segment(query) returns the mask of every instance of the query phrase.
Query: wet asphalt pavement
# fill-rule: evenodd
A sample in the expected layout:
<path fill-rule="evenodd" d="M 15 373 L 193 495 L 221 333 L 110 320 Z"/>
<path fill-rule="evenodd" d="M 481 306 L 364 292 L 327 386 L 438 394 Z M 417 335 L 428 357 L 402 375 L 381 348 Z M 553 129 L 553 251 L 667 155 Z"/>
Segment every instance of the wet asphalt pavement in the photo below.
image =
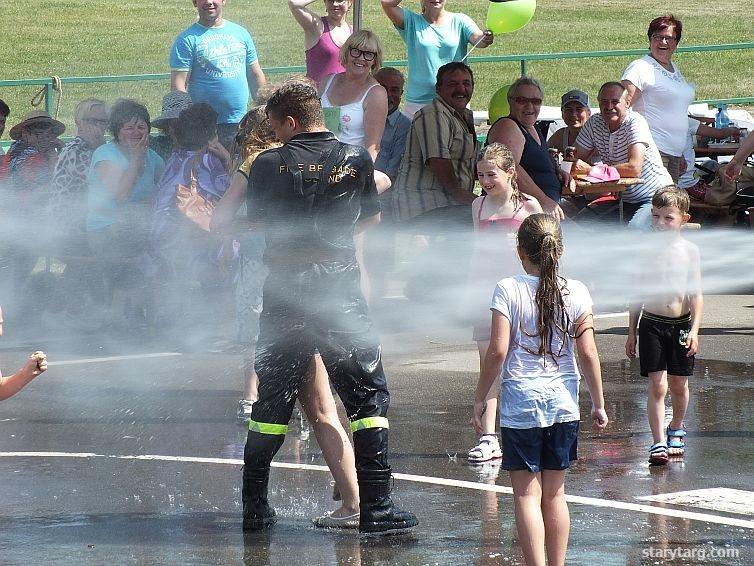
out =
<path fill-rule="evenodd" d="M 511 494 L 492 490 L 510 485 L 507 474 L 491 463 L 474 470 L 463 457 L 476 440 L 468 422 L 479 362 L 470 327 L 427 318 L 421 308 L 390 300 L 387 309 L 374 313 L 384 343 L 384 358 L 391 391 L 391 461 L 395 472 L 419 477 L 395 479 L 395 498 L 402 507 L 415 511 L 422 524 L 409 535 L 371 538 L 348 532 L 314 531 L 309 518 L 332 509 L 330 478 L 313 437 L 304 440 L 295 425 L 275 461 L 293 466 L 273 468 L 270 498 L 281 520 L 269 531 L 244 536 L 240 528 L 240 469 L 245 433 L 234 421 L 241 383 L 238 355 L 198 350 L 148 358 L 143 355 L 175 352 L 157 343 L 92 336 L 74 346 L 70 336 L 40 331 L 34 340 L 14 330 L 13 320 L 6 319 L 6 335 L 0 343 L 0 362 L 5 374 L 15 370 L 30 350 L 46 349 L 52 367 L 19 395 L 0 404 L 0 564 L 60 563 L 236 564 L 522 564 L 515 530 Z M 650 440 L 646 418 L 646 387 L 636 364 L 623 359 L 627 315 L 616 315 L 597 320 L 610 428 L 598 435 L 582 422 L 578 462 L 568 471 L 566 493 L 588 499 L 570 503 L 571 523 L 568 564 L 754 564 L 754 449 L 752 442 L 754 403 L 754 295 L 707 297 L 701 359 L 690 382 L 691 402 L 686 422 L 690 435 L 685 459 L 651 471 L 645 460 Z M 702 489 L 693 501 L 666 503 L 638 498 Z M 581 414 L 588 414 L 588 398 L 584 390 Z M 469 484 L 447 485 L 458 479 Z"/>

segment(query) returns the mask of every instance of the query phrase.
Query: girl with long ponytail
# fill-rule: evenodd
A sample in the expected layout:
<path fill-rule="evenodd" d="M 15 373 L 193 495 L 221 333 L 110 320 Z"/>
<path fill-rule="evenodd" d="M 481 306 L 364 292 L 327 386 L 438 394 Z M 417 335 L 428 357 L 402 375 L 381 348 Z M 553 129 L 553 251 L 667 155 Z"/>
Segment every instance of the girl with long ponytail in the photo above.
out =
<path fill-rule="evenodd" d="M 491 337 L 476 390 L 472 420 L 477 433 L 481 431 L 483 417 L 487 409 L 486 397 L 495 379 L 500 378 L 499 410 L 503 457 L 502 467 L 509 471 L 514 494 L 516 525 L 526 564 L 561 565 L 565 563 L 570 521 L 564 491 L 565 471 L 577 457 L 579 366 L 585 378 L 592 401 L 591 417 L 595 426 L 601 429 L 609 423 L 604 407 L 599 359 L 595 343 L 591 297 L 582 282 L 561 277 L 557 268 L 564 249 L 559 223 L 551 216 L 539 213 L 527 217 L 518 229 L 517 250 L 525 274 L 504 279 L 497 284 L 490 306 L 492 313 Z"/>

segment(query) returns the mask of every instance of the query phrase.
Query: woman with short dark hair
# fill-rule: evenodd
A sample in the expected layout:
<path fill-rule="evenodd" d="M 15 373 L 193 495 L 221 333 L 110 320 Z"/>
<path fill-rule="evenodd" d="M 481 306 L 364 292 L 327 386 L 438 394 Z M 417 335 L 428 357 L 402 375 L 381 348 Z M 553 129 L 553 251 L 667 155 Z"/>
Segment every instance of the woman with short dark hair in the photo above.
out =
<path fill-rule="evenodd" d="M 158 181 L 164 168 L 164 161 L 149 147 L 150 117 L 146 107 L 133 100 L 120 99 L 112 106 L 109 127 L 114 139 L 94 150 L 88 176 L 88 194 L 86 227 L 88 240 L 92 253 L 100 260 L 104 277 L 106 306 L 111 304 L 115 287 L 133 287 L 143 289 L 143 274 L 139 273 L 134 259 L 146 251 L 149 237 L 149 211 Z M 145 298 L 137 291 L 133 313 L 139 312 Z M 116 316 L 124 314 L 116 311 Z"/>
<path fill-rule="evenodd" d="M 688 83 L 672 60 L 682 34 L 682 23 L 670 13 L 651 20 L 647 34 L 649 41 L 649 54 L 630 63 L 624 73 L 621 81 L 626 90 L 626 100 L 630 107 L 645 118 L 664 164 L 674 181 L 678 181 L 683 153 L 686 144 L 688 127 L 688 108 L 695 98 L 695 88 Z"/>

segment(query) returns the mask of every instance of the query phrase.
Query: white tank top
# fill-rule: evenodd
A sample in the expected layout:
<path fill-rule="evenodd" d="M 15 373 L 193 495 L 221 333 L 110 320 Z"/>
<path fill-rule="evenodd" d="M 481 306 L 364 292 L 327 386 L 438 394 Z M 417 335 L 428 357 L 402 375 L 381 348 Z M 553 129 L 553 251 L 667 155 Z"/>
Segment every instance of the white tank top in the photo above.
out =
<path fill-rule="evenodd" d="M 335 133 L 339 141 L 355 145 L 364 146 L 365 140 L 364 117 L 364 109 L 363 104 L 370 90 L 379 84 L 371 85 L 364 93 L 360 99 L 354 102 L 338 106 L 331 103 L 327 94 L 334 78 L 337 75 L 331 75 L 327 83 L 321 98 L 321 103 L 323 108 L 339 108 L 339 131 Z"/>

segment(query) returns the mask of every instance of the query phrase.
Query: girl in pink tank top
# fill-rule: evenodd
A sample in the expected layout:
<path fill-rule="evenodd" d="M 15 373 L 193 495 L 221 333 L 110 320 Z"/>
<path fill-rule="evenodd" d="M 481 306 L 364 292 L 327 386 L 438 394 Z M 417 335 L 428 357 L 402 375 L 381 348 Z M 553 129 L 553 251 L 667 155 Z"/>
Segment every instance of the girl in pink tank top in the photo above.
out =
<path fill-rule="evenodd" d="M 489 304 L 498 280 L 523 272 L 516 250 L 516 233 L 523 220 L 530 215 L 542 211 L 538 202 L 525 196 L 517 187 L 516 178 L 515 158 L 509 148 L 500 143 L 492 143 L 482 151 L 477 164 L 477 175 L 485 195 L 474 200 L 472 206 L 475 234 L 470 288 L 474 290 L 473 318 L 478 321 L 474 326 L 473 340 L 477 341 L 481 365 L 489 345 L 491 326 Z M 502 456 L 496 432 L 498 382 L 490 388 L 486 413 L 483 417 L 483 433 L 477 445 L 468 452 L 468 462 L 477 463 L 496 459 Z"/>

